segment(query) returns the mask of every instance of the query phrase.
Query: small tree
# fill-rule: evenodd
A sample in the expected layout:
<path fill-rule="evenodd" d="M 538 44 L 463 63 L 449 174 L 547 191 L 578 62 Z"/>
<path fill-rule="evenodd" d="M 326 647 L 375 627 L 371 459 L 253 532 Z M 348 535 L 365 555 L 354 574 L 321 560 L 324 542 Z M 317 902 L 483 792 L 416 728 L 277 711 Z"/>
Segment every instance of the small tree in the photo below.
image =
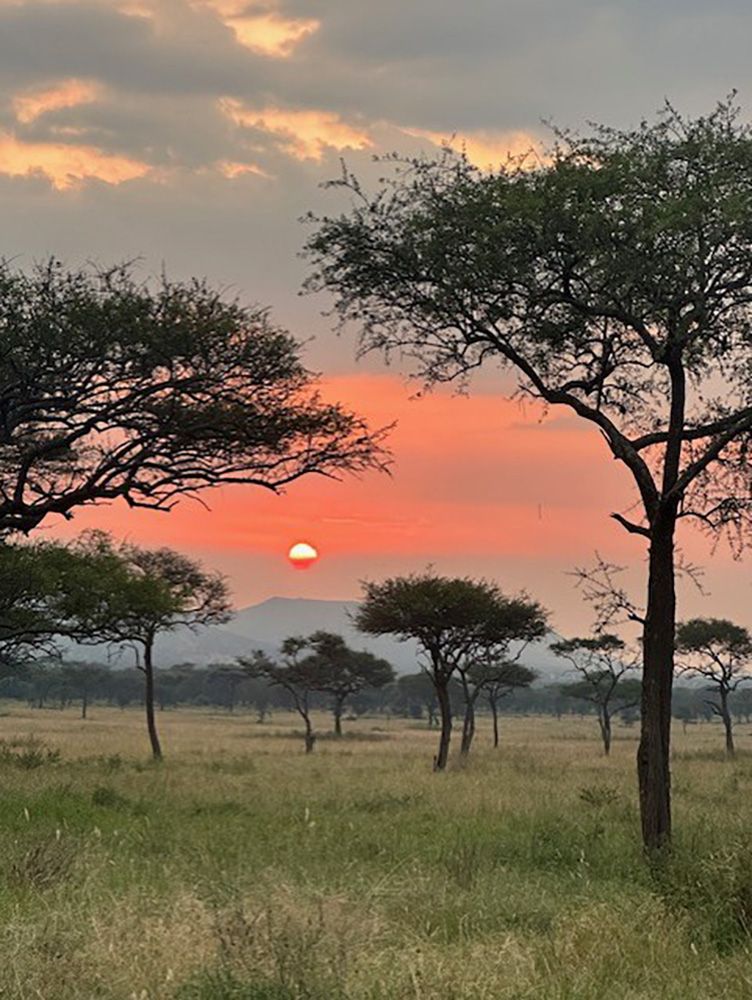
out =
<path fill-rule="evenodd" d="M 316 690 L 331 696 L 335 735 L 342 736 L 341 717 L 346 701 L 366 688 L 380 688 L 394 680 L 394 671 L 389 663 L 366 651 L 351 650 L 340 635 L 323 631 L 316 631 L 307 638 L 307 646 L 315 660 L 315 668 L 317 673 Z"/>
<path fill-rule="evenodd" d="M 71 638 L 82 637 L 80 622 L 69 614 L 67 608 L 72 598 L 81 609 L 91 601 L 97 573 L 88 557 L 61 543 L 45 541 L 13 545 L 0 542 L 0 660 L 8 669 L 17 661 L 27 661 L 36 656 L 47 657 L 57 655 L 59 651 L 54 639 L 64 636 Z"/>
<path fill-rule="evenodd" d="M 415 717 L 421 717 L 425 708 L 429 728 L 433 728 L 439 721 L 438 710 L 439 706 L 436 694 L 436 687 L 429 676 L 424 670 L 414 674 L 404 675 L 397 678 L 395 689 L 395 700 L 398 706 L 404 705 L 409 715 L 415 713 Z"/>
<path fill-rule="evenodd" d="M 547 628 L 545 614 L 539 605 L 524 597 L 509 599 L 499 594 L 492 617 L 487 623 L 484 637 L 464 655 L 457 660 L 457 671 L 463 692 L 464 712 L 461 752 L 464 756 L 469 754 L 475 733 L 475 707 L 478 696 L 502 670 L 510 645 L 514 642 L 521 643 L 515 656 L 520 656 L 529 641 L 543 636 Z"/>
<path fill-rule="evenodd" d="M 83 534 L 73 549 L 89 559 L 97 574 L 95 593 L 82 598 L 77 594 L 71 594 L 65 612 L 75 620 L 81 633 L 88 636 L 90 641 L 105 641 L 133 646 L 137 653 L 136 666 L 144 675 L 144 701 L 148 733 L 154 759 L 159 761 L 163 757 L 155 720 L 155 687 L 154 644 L 159 634 L 181 628 L 195 629 L 201 626 L 223 623 L 232 618 L 227 583 L 221 575 L 204 570 L 199 563 L 168 548 L 149 550 L 125 543 L 117 545 L 103 532 Z"/>
<path fill-rule="evenodd" d="M 540 607 L 523 599 L 509 599 L 503 596 L 495 584 L 463 578 L 446 578 L 428 573 L 392 578 L 381 583 L 364 583 L 365 597 L 355 616 L 356 626 L 364 632 L 377 635 L 392 634 L 402 641 L 416 640 L 425 659 L 424 667 L 435 688 L 440 711 L 441 729 L 438 752 L 434 760 L 434 769 L 440 771 L 446 768 L 452 729 L 452 714 L 449 689 L 450 681 L 460 665 L 470 664 L 480 651 L 493 649 L 496 643 L 506 644 L 511 638 L 525 638 L 524 634 L 510 635 L 508 615 L 511 604 L 525 604 L 533 611 L 525 620 L 536 630 L 545 630 L 545 615 Z"/>
<path fill-rule="evenodd" d="M 308 640 L 302 637 L 288 637 L 281 645 L 281 663 L 276 662 L 260 651 L 256 651 L 251 658 L 239 657 L 238 661 L 251 677 L 265 678 L 271 686 L 280 687 L 290 695 L 295 709 L 301 717 L 305 725 L 304 738 L 305 754 L 313 752 L 315 741 L 315 735 L 311 719 L 311 698 L 317 687 L 319 676 L 319 667 L 314 656 L 304 654 L 309 645 Z"/>
<path fill-rule="evenodd" d="M 213 692 L 213 696 L 233 714 L 237 702 L 239 690 L 248 677 L 247 672 L 237 665 L 229 664 L 221 664 L 214 667 L 209 674 L 207 680 L 207 688 Z"/>
<path fill-rule="evenodd" d="M 62 670 L 62 679 L 64 684 L 71 692 L 81 700 L 81 718 L 86 720 L 88 713 L 88 707 L 92 698 L 97 692 L 108 675 L 108 669 L 101 664 L 88 662 L 63 663 Z"/>
<path fill-rule="evenodd" d="M 569 661 L 580 678 L 578 682 L 563 687 L 563 692 L 566 696 L 581 699 L 589 702 L 595 707 L 605 756 L 610 754 L 612 736 L 612 719 L 614 715 L 640 703 L 640 683 L 624 678 L 627 673 L 635 670 L 638 664 L 637 658 L 628 652 L 625 644 L 617 635 L 603 634 L 592 637 L 558 641 L 550 646 L 553 652 Z"/>
<path fill-rule="evenodd" d="M 678 625 L 676 633 L 676 650 L 679 655 L 678 670 L 682 674 L 701 677 L 710 682 L 706 690 L 717 693 L 718 702 L 711 701 L 707 702 L 713 712 L 721 718 L 725 729 L 726 753 L 731 756 L 735 753 L 732 718 L 729 708 L 729 696 L 735 692 L 740 684 L 752 680 L 752 676 L 745 672 L 752 659 L 752 638 L 747 629 L 724 619 L 711 619 L 695 618 Z"/>
<path fill-rule="evenodd" d="M 500 661 L 499 662 L 479 663 L 472 668 L 471 681 L 477 691 L 485 693 L 492 714 L 493 728 L 493 748 L 498 749 L 499 743 L 498 708 L 499 702 L 517 690 L 530 687 L 537 675 L 534 671 L 516 662 Z"/>

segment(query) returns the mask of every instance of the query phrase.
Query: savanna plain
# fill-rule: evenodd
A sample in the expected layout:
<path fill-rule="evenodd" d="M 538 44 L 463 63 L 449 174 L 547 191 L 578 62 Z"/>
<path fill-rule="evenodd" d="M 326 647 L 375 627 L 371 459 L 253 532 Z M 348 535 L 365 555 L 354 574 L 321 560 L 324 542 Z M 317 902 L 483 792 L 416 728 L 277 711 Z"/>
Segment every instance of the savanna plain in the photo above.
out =
<path fill-rule="evenodd" d="M 651 870 L 641 854 L 634 771 L 637 727 L 618 727 L 610 759 L 602 757 L 594 718 L 505 717 L 499 750 L 491 749 L 490 725 L 481 718 L 471 758 L 437 775 L 430 770 L 436 736 L 423 722 L 366 717 L 347 722 L 343 739 L 320 738 L 313 754 L 304 756 L 295 716 L 280 713 L 261 725 L 252 714 L 189 709 L 160 713 L 166 760 L 148 764 L 140 712 L 95 706 L 86 721 L 74 710 L 31 710 L 7 702 L 0 720 L 0 879 L 3 934 L 0 946 L 0 997 L 18 1000 L 435 1000 L 587 1000 L 752 998 L 752 726 L 738 725 L 739 753 L 725 761 L 718 724 L 676 726 L 673 763 L 676 842 L 672 856 Z M 319 732 L 329 729 L 330 718 L 319 717 Z"/>

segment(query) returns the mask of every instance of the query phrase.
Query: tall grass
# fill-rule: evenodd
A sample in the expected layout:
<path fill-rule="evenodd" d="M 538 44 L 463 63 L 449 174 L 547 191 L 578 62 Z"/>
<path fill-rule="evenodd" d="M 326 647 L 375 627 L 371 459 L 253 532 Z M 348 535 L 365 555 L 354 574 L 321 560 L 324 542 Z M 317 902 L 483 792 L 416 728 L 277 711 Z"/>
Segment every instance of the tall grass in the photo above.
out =
<path fill-rule="evenodd" d="M 752 996 L 752 752 L 730 763 L 715 752 L 720 736 L 716 725 L 693 726 L 676 734 L 675 785 L 677 848 L 659 872 L 646 868 L 639 847 L 634 770 L 635 730 L 617 730 L 611 760 L 603 760 L 592 720 L 505 719 L 503 746 L 495 753 L 482 725 L 470 761 L 437 775 L 430 772 L 434 736 L 413 723 L 364 720 L 349 724 L 357 739 L 323 742 L 306 758 L 291 715 L 260 726 L 249 716 L 194 711 L 165 713 L 162 722 L 167 759 L 160 767 L 148 763 L 139 713 L 96 708 L 87 722 L 69 712 L 9 710 L 0 720 L 0 996 L 29 1000 L 525 1000 L 729 999 Z M 739 745 L 751 744 L 752 729 L 740 726 Z"/>

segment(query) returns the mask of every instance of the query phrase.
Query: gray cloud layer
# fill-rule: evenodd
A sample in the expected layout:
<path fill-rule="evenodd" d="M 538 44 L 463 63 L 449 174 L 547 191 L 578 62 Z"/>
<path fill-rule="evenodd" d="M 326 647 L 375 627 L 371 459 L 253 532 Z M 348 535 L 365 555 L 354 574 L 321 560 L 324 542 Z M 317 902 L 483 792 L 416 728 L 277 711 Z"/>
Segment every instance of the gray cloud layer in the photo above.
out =
<path fill-rule="evenodd" d="M 280 0 L 278 8 L 284 16 L 319 19 L 321 28 L 301 41 L 288 59 L 269 58 L 244 47 L 214 10 L 190 6 L 187 0 L 161 0 L 159 23 L 123 13 L 104 2 L 26 3 L 3 6 L 0 0 L 0 127 L 25 144 L 52 143 L 93 147 L 103 154 L 132 158 L 159 171 L 114 187 L 94 180 L 62 193 L 40 178 L 0 179 L 4 224 L 0 252 L 29 258 L 53 252 L 82 259 L 143 255 L 151 268 L 165 261 L 177 273 L 206 273 L 236 285 L 250 297 L 270 302 L 302 330 L 322 328 L 313 302 L 294 298 L 303 269 L 295 255 L 304 237 L 296 218 L 308 208 L 334 204 L 317 190 L 318 182 L 337 173 L 339 150 L 327 148 L 320 162 L 294 160 L 287 151 L 290 137 L 256 127 L 238 127 L 219 108 L 219 98 L 230 97 L 252 107 L 323 111 L 370 132 L 378 148 L 418 148 L 400 127 L 447 133 L 539 129 L 542 118 L 577 127 L 589 118 L 624 124 L 650 114 L 668 97 L 690 114 L 706 110 L 735 86 L 746 106 L 752 83 L 748 52 L 752 10 L 737 0 L 721 0 L 711 13 L 700 0 L 606 3 L 589 0 L 385 0 Z M 25 124 L 16 121 L 13 97 L 72 78 L 96 81 L 102 88 L 97 101 L 50 111 Z M 254 163 L 270 175 L 227 179 L 215 170 L 220 161 Z M 346 152 L 348 160 L 369 171 L 370 152 Z M 321 360 L 340 364 L 344 349 L 339 342 Z"/>

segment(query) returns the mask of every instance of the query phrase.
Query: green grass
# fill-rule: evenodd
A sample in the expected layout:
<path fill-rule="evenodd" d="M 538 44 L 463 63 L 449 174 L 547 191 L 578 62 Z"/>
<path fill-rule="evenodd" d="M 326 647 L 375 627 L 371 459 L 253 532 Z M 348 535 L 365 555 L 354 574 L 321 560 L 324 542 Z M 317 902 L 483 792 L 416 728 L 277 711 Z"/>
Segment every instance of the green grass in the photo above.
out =
<path fill-rule="evenodd" d="M 677 732 L 674 768 L 676 850 L 660 871 L 648 871 L 639 848 L 634 772 L 636 730 L 619 729 L 610 761 L 600 755 L 593 720 L 504 719 L 503 746 L 494 753 L 482 724 L 470 763 L 437 776 L 429 770 L 435 735 L 410 723 L 361 720 L 348 726 L 357 738 L 321 741 L 312 756 L 303 755 L 292 716 L 259 726 L 251 716 L 191 711 L 167 712 L 160 718 L 167 758 L 161 767 L 149 763 L 139 714 L 95 707 L 86 723 L 71 712 L 23 711 L 11 706 L 1 721 L 0 790 L 0 997 L 22 1000 L 390 1000 L 727 1000 L 752 996 L 752 753 L 744 749 L 731 764 L 716 753 L 721 731 L 711 724 Z M 750 727 L 739 727 L 739 745 L 752 744 Z"/>

